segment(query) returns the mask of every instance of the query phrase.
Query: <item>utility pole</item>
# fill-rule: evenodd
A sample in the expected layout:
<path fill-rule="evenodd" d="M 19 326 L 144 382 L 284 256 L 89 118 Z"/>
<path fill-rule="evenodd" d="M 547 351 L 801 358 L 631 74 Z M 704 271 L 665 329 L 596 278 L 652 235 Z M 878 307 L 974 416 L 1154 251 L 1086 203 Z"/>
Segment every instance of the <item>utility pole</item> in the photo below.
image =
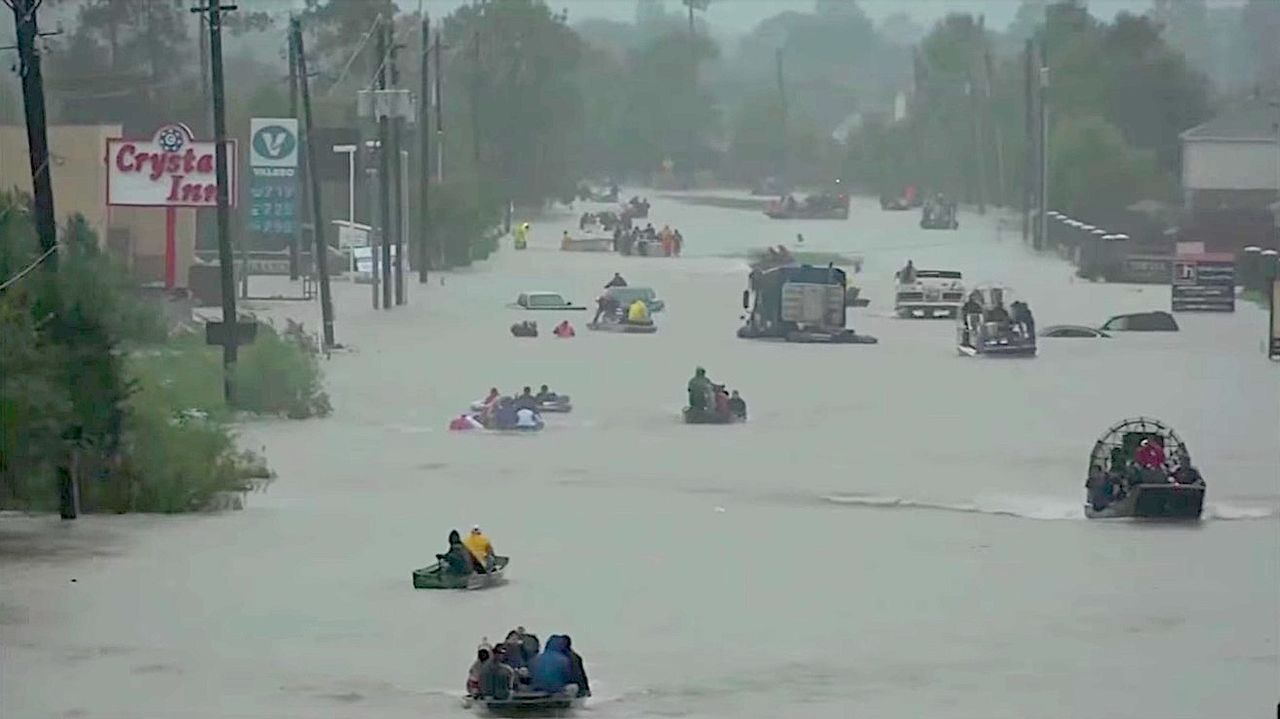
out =
<path fill-rule="evenodd" d="M 46 113 L 40 52 L 35 45 L 40 35 L 37 12 L 43 0 L 4 0 L 14 13 L 28 147 L 29 163 L 32 182 L 34 221 L 43 259 L 43 271 L 50 276 L 49 291 L 57 293 L 58 252 L 56 219 L 50 171 Z M 57 459 L 57 465 L 60 517 L 65 520 L 77 519 L 79 509 L 79 494 L 73 469 L 75 449 L 71 448 Z M 62 317 L 55 312 L 50 332 L 56 337 L 65 333 Z"/>
<path fill-rule="evenodd" d="M 965 87 L 969 102 L 969 113 L 972 132 L 972 153 L 976 184 L 976 198 L 979 215 L 985 215 L 986 209 L 986 164 L 983 155 L 982 131 L 978 95 L 972 72 L 970 72 Z"/>
<path fill-rule="evenodd" d="M 403 201 L 404 195 L 401 153 L 404 123 L 403 114 L 397 111 L 391 122 L 392 137 L 390 150 L 391 182 L 393 197 L 395 236 L 394 241 L 395 253 L 393 258 L 395 305 L 405 305 L 405 290 L 403 273 L 405 260 L 404 253 L 405 238 L 403 231 L 403 220 L 408 209 Z M 391 86 L 399 91 L 400 77 L 396 61 L 398 51 L 401 47 L 392 35 L 390 39 L 389 56 L 389 73 Z M 388 23 L 388 34 L 393 33 L 393 23 Z"/>
<path fill-rule="evenodd" d="M 224 397 L 228 404 L 235 404 L 234 375 L 238 352 L 239 335 L 235 291 L 234 262 L 229 223 L 229 178 L 226 139 L 226 128 L 221 30 L 221 12 L 237 10 L 236 5 L 221 5 L 215 0 L 206 5 L 193 8 L 191 12 L 208 13 L 211 81 L 215 151 L 217 233 L 220 265 L 223 337 Z"/>
<path fill-rule="evenodd" d="M 297 64 L 298 65 L 297 47 L 292 29 L 294 21 L 291 17 L 290 22 L 290 31 L 287 39 L 289 70 L 288 78 L 289 84 L 289 116 L 299 120 Z M 302 223 L 295 223 L 295 229 L 290 239 L 289 252 L 289 275 L 291 282 L 299 279 L 299 251 L 301 228 Z M 306 174 L 309 169 L 304 160 L 300 169 L 302 175 L 301 180 L 305 181 Z M 313 232 L 316 220 L 312 218 Z M 305 211 L 302 216 L 305 219 Z"/>
<path fill-rule="evenodd" d="M 1024 47 L 1023 59 L 1024 69 L 1024 142 L 1025 146 L 1022 194 L 1022 238 L 1025 243 L 1031 239 L 1031 226 L 1030 215 L 1033 192 L 1038 196 L 1038 155 L 1037 134 L 1034 129 L 1034 109 L 1036 98 L 1033 79 L 1034 75 L 1033 62 L 1034 52 L 1032 39 L 1026 39 Z"/>
<path fill-rule="evenodd" d="M 989 120 L 988 126 L 992 129 L 996 161 L 997 182 L 996 187 L 997 196 L 995 204 L 1003 207 L 1008 200 L 1003 135 L 1001 124 L 996 119 L 994 110 L 993 87 L 994 70 L 991 49 L 984 39 L 983 73 L 984 77 L 985 109 L 986 116 Z"/>
<path fill-rule="evenodd" d="M 428 16 L 424 13 L 421 25 L 421 39 L 422 51 L 420 63 L 419 142 L 420 177 L 420 196 L 418 241 L 416 245 L 419 283 L 424 284 L 428 283 L 428 270 L 431 260 L 430 237 L 429 190 L 431 178 L 430 125 L 430 54 L 431 50 L 430 21 Z"/>
<path fill-rule="evenodd" d="M 311 214 L 313 221 L 314 265 L 319 285 L 322 315 L 322 333 L 325 348 L 337 347 L 334 336 L 334 320 L 328 269 L 328 244 L 325 240 L 320 188 L 319 173 L 309 170 L 316 167 L 316 149 L 313 140 L 313 121 L 304 43 L 299 20 L 291 17 L 290 26 L 297 63 L 296 73 L 299 81 L 303 113 L 302 138 L 306 168 L 305 177 L 309 187 Z"/>
<path fill-rule="evenodd" d="M 780 179 L 784 184 L 789 182 L 789 154 L 788 109 L 784 81 L 783 58 L 783 48 L 777 48 L 775 54 L 776 78 L 779 99 L 781 126 L 781 143 L 779 151 L 779 167 Z M 692 14 L 692 4 L 689 10 Z"/>
<path fill-rule="evenodd" d="M 481 72 L 480 67 L 481 58 L 480 45 L 480 40 L 478 31 L 473 31 L 472 44 L 472 61 L 471 104 L 470 113 L 472 136 L 473 163 L 478 179 L 481 174 L 480 170 L 481 160 L 480 118 L 479 102 Z"/>
<path fill-rule="evenodd" d="M 379 198 L 381 214 L 381 254 L 380 261 L 382 285 L 382 309 L 387 310 L 391 309 L 393 300 L 392 286 L 391 237 L 395 230 L 392 215 L 392 206 L 390 194 L 392 183 L 390 165 L 390 120 L 375 99 L 374 106 L 378 124 L 379 180 Z M 385 92 L 388 88 L 387 60 L 390 40 L 389 23 L 383 23 L 379 29 L 377 48 L 378 65 L 377 74 L 378 90 Z"/>
<path fill-rule="evenodd" d="M 1047 207 L 1049 195 L 1049 175 L 1048 164 L 1049 124 L 1048 112 L 1050 72 L 1048 62 L 1047 43 L 1042 42 L 1040 48 L 1039 91 L 1040 98 L 1038 103 L 1039 117 L 1039 171 L 1038 236 L 1037 249 L 1042 249 L 1048 244 L 1047 229 Z"/>
<path fill-rule="evenodd" d="M 440 30 L 436 30 L 434 52 L 435 59 L 434 74 L 434 86 L 436 137 L 436 179 L 438 183 L 443 183 L 444 134 L 445 128 L 443 121 L 443 77 L 442 70 L 443 62 Z"/>

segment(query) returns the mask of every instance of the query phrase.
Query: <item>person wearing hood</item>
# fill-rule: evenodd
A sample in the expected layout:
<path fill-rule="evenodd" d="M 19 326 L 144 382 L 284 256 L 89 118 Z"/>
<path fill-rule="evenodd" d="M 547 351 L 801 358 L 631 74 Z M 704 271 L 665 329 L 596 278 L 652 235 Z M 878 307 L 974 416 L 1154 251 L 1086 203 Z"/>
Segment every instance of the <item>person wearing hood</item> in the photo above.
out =
<path fill-rule="evenodd" d="M 518 413 L 513 401 L 508 399 L 500 400 L 497 408 L 493 414 L 494 424 L 499 429 L 509 429 L 515 427 L 518 421 Z"/>
<path fill-rule="evenodd" d="M 495 553 L 491 542 L 482 531 L 479 525 L 473 525 L 470 534 L 463 542 L 472 555 L 478 571 L 488 572 L 493 565 Z"/>
<path fill-rule="evenodd" d="M 706 409 L 708 397 L 712 387 L 712 382 L 707 378 L 705 369 L 701 367 L 696 368 L 694 377 L 689 380 L 687 388 L 688 393 L 689 405 L 692 409 Z"/>
<path fill-rule="evenodd" d="M 508 666 L 514 670 L 518 670 L 527 668 L 528 664 L 521 635 L 517 630 L 512 630 L 506 637 L 502 645 L 504 649 L 500 659 Z"/>
<path fill-rule="evenodd" d="M 538 404 L 537 399 L 533 396 L 530 386 L 524 386 L 521 393 L 515 397 L 514 404 L 517 410 L 528 408 L 529 409 L 536 409 Z"/>
<path fill-rule="evenodd" d="M 555 694 L 561 692 L 572 681 L 572 663 L 569 656 L 568 643 L 565 637 L 560 635 L 552 635 L 548 640 L 542 652 L 535 657 L 531 665 L 530 673 L 532 690 Z"/>
<path fill-rule="evenodd" d="M 445 572 L 449 574 L 466 576 L 472 574 L 472 555 L 463 543 L 457 530 L 452 530 L 448 536 L 449 548 L 445 554 L 437 555 Z"/>
<path fill-rule="evenodd" d="M 516 229 L 514 239 L 514 248 L 518 250 L 524 250 L 527 246 L 527 237 L 530 227 L 529 222 L 523 223 Z"/>
<path fill-rule="evenodd" d="M 614 275 L 604 287 L 606 289 L 617 287 L 627 287 L 629 283 L 618 273 L 616 271 Z"/>
<path fill-rule="evenodd" d="M 747 418 L 747 409 L 745 401 L 740 395 L 738 390 L 733 390 L 728 401 L 728 409 L 738 418 L 744 420 Z"/>
<path fill-rule="evenodd" d="M 589 697 L 591 693 L 587 676 L 585 672 L 585 667 L 582 658 L 572 647 L 572 641 L 570 636 L 564 634 L 565 647 L 568 652 L 571 666 L 571 676 L 570 683 L 576 685 L 578 689 L 577 697 Z"/>
<path fill-rule="evenodd" d="M 481 686 L 481 674 L 485 667 L 491 663 L 492 659 L 491 652 L 485 648 L 478 648 L 476 661 L 470 666 L 466 683 L 466 692 L 469 697 L 478 698 L 485 696 Z"/>
<path fill-rule="evenodd" d="M 510 698 L 515 679 L 515 672 L 504 660 L 508 645 L 500 644 L 492 648 L 491 657 L 481 665 L 477 673 L 477 695 L 481 697 L 499 700 L 505 700 Z"/>
<path fill-rule="evenodd" d="M 914 284 L 916 276 L 916 271 L 912 260 L 909 259 L 904 267 L 896 273 L 896 278 L 900 284 Z"/>

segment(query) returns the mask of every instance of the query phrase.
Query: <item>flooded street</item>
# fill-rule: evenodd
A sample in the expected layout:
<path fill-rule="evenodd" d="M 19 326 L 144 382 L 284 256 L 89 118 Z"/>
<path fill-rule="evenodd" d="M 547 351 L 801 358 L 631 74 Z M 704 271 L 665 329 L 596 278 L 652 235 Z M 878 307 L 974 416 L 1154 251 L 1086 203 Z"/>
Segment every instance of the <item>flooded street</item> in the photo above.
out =
<path fill-rule="evenodd" d="M 237 513 L 180 517 L 0 518 L 0 715 L 7 718 L 158 719 L 177 716 L 246 719 L 465 717 L 459 699 L 476 644 L 522 624 L 542 637 L 567 632 L 585 659 L 595 695 L 582 715 L 594 717 L 1223 717 L 1257 715 L 1276 701 L 1280 666 L 1280 438 L 1280 370 L 1262 354 L 1266 312 L 1245 302 L 1230 316 L 1180 315 L 1181 333 L 1043 340 L 1037 360 L 1000 362 L 957 357 L 953 324 L 892 318 L 892 273 L 910 257 L 919 268 L 962 269 L 968 282 L 1006 283 L 1035 310 L 1037 324 L 1099 324 L 1116 313 L 1169 308 L 1168 287 L 1083 283 L 1063 260 L 1027 251 L 1014 230 L 964 212 L 958 232 L 921 231 L 917 212 L 884 213 L 870 200 L 856 200 L 850 221 L 774 222 L 755 212 L 702 206 L 652 194 L 652 222 L 681 229 L 687 256 L 677 260 L 559 252 L 558 237 L 577 220 L 567 212 L 534 220 L 530 251 L 501 250 L 490 262 L 409 288 L 410 306 L 386 313 L 370 309 L 368 286 L 335 282 L 338 341 L 353 348 L 324 364 L 335 413 L 326 420 L 257 422 L 242 428 L 243 445 L 264 450 L 280 478 Z M 737 339 L 747 249 L 794 241 L 800 231 L 805 248 L 865 255 L 859 283 L 872 306 L 851 311 L 850 326 L 881 339 L 875 347 L 757 343 Z M 1135 415 L 1159 416 L 1186 440 L 1209 485 L 1205 520 L 1195 527 L 1084 520 L 1083 485 L 1091 443 L 1113 422 Z M 523 313 L 506 306 L 522 290 L 553 290 L 588 305 L 614 271 L 656 289 L 667 305 L 656 336 L 589 333 L 584 312 Z M 409 573 L 444 550 L 447 532 L 476 523 L 512 561 L 508 586 L 474 593 L 413 591 Z M 574 398 L 574 413 L 547 416 L 547 431 L 531 436 L 447 432 L 446 422 L 493 386 L 508 392 L 544 383 Z M 731 427 L 682 425 L 685 384 L 697 365 L 748 399 L 751 422 Z M 517 341 L 506 328 L 526 317 L 538 321 L 543 337 Z M 277 303 L 270 312 L 304 317 L 314 329 L 319 309 Z M 550 327 L 567 316 L 579 329 L 573 341 L 551 338 Z"/>

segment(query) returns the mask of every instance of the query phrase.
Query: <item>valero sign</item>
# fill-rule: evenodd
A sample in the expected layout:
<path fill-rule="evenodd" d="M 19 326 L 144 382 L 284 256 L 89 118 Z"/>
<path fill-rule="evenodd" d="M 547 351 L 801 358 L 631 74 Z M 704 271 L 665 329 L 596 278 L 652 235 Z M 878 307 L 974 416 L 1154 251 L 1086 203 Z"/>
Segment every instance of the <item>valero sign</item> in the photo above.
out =
<path fill-rule="evenodd" d="M 185 125 L 174 124 L 161 127 L 150 140 L 107 139 L 107 206 L 178 207 L 216 207 L 217 190 L 214 141 L 197 141 Z M 237 193 L 235 141 L 227 141 L 228 196 L 231 206 L 236 204 Z"/>

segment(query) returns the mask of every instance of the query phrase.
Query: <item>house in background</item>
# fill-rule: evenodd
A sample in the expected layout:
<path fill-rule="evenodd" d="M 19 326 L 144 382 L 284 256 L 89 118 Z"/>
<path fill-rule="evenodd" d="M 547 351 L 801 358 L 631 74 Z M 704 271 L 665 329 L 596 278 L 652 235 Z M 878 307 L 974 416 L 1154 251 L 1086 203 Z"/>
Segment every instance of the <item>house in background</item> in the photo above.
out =
<path fill-rule="evenodd" d="M 81 213 L 97 235 L 101 246 L 121 259 L 142 283 L 164 282 L 165 211 L 159 208 L 139 207 L 107 207 L 106 202 L 106 139 L 122 136 L 121 125 L 49 126 L 48 133 L 51 155 L 51 175 L 57 224 L 61 227 L 72 214 Z M 0 126 L 0 188 L 31 192 L 30 166 L 25 126 Z M 177 241 L 177 287 L 186 287 L 195 249 L 195 210 L 181 209 L 177 211 L 176 237 Z"/>
<path fill-rule="evenodd" d="M 1182 133 L 1183 159 L 1184 218 L 1179 235 L 1180 240 L 1203 242 L 1215 251 L 1234 252 L 1249 246 L 1280 247 L 1280 99 L 1252 98 L 1232 107 L 1210 120 Z"/>
<path fill-rule="evenodd" d="M 1202 210 L 1265 210 L 1280 199 L 1280 100 L 1250 99 L 1197 126 L 1182 133 L 1184 207 L 1191 212 Z"/>

